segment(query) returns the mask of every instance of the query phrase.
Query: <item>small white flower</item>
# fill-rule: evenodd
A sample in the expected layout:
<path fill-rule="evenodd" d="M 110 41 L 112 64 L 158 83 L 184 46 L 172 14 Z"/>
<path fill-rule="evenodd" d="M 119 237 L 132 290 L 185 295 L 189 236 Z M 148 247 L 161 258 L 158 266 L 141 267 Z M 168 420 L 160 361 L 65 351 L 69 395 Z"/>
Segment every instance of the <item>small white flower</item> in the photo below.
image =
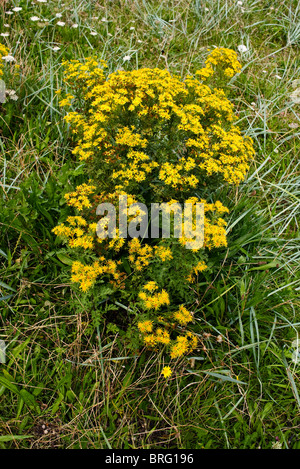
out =
<path fill-rule="evenodd" d="M 9 33 L 7 32 L 3 33 L 1 33 L 0 36 L 4 37 L 8 37 L 9 35 Z"/>
<path fill-rule="evenodd" d="M 51 49 L 54 51 L 57 51 L 61 49 L 59 48 L 61 47 L 55 46 Z"/>
<path fill-rule="evenodd" d="M 275 78 L 280 79 L 281 79 L 283 78 L 279 75 L 275 75 Z"/>
<path fill-rule="evenodd" d="M 130 26 L 130 30 L 134 30 L 135 28 L 133 25 L 131 28 Z"/>
<path fill-rule="evenodd" d="M 267 73 L 267 71 L 265 70 L 261 71 L 264 73 Z"/>
<path fill-rule="evenodd" d="M 242 6 L 243 5 L 243 1 L 238 1 L 237 4 L 238 6 Z"/>
<path fill-rule="evenodd" d="M 7 11 L 6 14 L 11 15 L 14 13 L 11 11 Z"/>
<path fill-rule="evenodd" d="M 11 55 L 6 55 L 8 56 L 4 56 L 3 55 L 2 60 L 5 60 L 7 62 L 11 62 L 15 61 L 15 58 Z"/>
<path fill-rule="evenodd" d="M 22 7 L 15 7 L 11 10 L 17 12 L 18 12 L 22 10 Z"/>
<path fill-rule="evenodd" d="M 65 26 L 65 22 L 58 21 L 56 24 L 59 26 Z"/>
<path fill-rule="evenodd" d="M 97 16 L 93 16 L 92 19 L 98 20 L 100 18 Z"/>
<path fill-rule="evenodd" d="M 98 33 L 94 31 L 92 31 L 89 33 L 93 36 L 96 36 Z"/>
<path fill-rule="evenodd" d="M 282 449 L 282 443 L 278 441 L 274 442 L 272 445 L 272 449 Z"/>
<path fill-rule="evenodd" d="M 131 60 L 131 56 L 127 55 L 123 57 L 123 61 L 125 62 L 126 61 L 130 61 Z"/>
<path fill-rule="evenodd" d="M 140 40 L 137 40 L 138 43 L 142 43 L 144 41 Z"/>
<path fill-rule="evenodd" d="M 36 16 L 32 16 L 30 19 L 33 21 L 39 21 L 40 19 L 40 18 Z"/>
<path fill-rule="evenodd" d="M 74 28 L 78 28 L 78 24 L 75 23 L 70 27 Z"/>
<path fill-rule="evenodd" d="M 206 12 L 210 11 L 209 8 L 205 7 L 205 11 L 208 11 Z"/>
<path fill-rule="evenodd" d="M 101 20 L 103 22 L 107 22 L 107 20 L 104 16 Z"/>
<path fill-rule="evenodd" d="M 4 28 L 5 27 L 9 28 L 11 26 L 8 24 L 4 24 Z"/>
<path fill-rule="evenodd" d="M 248 51 L 248 49 L 245 45 L 241 44 L 242 45 L 238 45 L 238 48 L 237 46 L 239 52 L 242 53 Z"/>
<path fill-rule="evenodd" d="M 16 92 L 17 91 L 13 90 L 8 89 L 7 91 L 6 89 L 6 92 L 10 99 L 14 100 L 15 102 L 18 98 L 18 95 L 17 97 Z"/>
<path fill-rule="evenodd" d="M 47 3 L 47 0 L 37 0 L 37 2 L 42 3 Z"/>
<path fill-rule="evenodd" d="M 61 18 L 62 16 L 62 14 L 60 13 L 56 13 L 56 15 L 55 15 L 57 18 Z"/>

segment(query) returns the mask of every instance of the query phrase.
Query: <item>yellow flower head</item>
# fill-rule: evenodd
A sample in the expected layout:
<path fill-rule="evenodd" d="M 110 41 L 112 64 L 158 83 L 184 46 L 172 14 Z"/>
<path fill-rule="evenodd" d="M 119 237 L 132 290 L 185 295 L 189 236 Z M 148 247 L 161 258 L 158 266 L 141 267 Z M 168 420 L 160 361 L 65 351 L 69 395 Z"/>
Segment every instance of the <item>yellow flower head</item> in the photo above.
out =
<path fill-rule="evenodd" d="M 171 376 L 172 372 L 171 368 L 168 366 L 166 366 L 162 369 L 161 373 L 163 376 L 163 377 L 167 379 L 167 378 Z"/>
<path fill-rule="evenodd" d="M 138 327 L 141 333 L 148 333 L 152 332 L 153 328 L 153 321 L 147 320 L 139 322 L 138 323 Z"/>

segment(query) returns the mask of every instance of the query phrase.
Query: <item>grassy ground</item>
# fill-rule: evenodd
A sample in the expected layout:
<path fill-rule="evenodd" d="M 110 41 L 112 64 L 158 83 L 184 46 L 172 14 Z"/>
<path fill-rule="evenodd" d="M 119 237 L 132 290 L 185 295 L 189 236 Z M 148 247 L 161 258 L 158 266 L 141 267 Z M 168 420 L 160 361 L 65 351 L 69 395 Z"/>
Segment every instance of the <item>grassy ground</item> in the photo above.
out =
<path fill-rule="evenodd" d="M 5 85 L 16 92 L 18 99 L 8 101 L 0 106 L 0 338 L 7 343 L 7 361 L 0 366 L 0 447 L 5 448 L 268 448 L 300 448 L 299 427 L 299 364 L 295 358 L 298 353 L 300 275 L 299 270 L 299 208 L 300 204 L 299 139 L 300 113 L 295 91 L 300 87 L 300 8 L 296 1 L 212 1 L 166 0 L 146 2 L 142 0 L 96 1 L 5 1 L 1 0 L 0 41 L 7 46 L 16 61 L 6 65 Z M 203 65 L 208 47 L 223 46 L 236 50 L 241 43 L 248 48 L 239 57 L 243 65 L 243 72 L 230 83 L 230 97 L 239 112 L 239 126 L 254 139 L 256 156 L 246 181 L 236 190 L 220 187 L 215 196 L 231 209 L 228 228 L 228 248 L 215 254 L 212 274 L 195 287 L 195 332 L 199 335 L 200 345 L 193 357 L 178 362 L 173 375 L 167 381 L 159 374 L 165 359 L 164 355 L 129 349 L 126 335 L 118 323 L 104 331 L 96 326 L 93 317 L 96 305 L 70 286 L 68 260 L 61 245 L 50 230 L 67 215 L 63 194 L 85 179 L 70 151 L 73 145 L 55 94 L 62 81 L 62 60 L 97 54 L 108 62 L 109 70 L 157 66 L 185 76 Z"/>

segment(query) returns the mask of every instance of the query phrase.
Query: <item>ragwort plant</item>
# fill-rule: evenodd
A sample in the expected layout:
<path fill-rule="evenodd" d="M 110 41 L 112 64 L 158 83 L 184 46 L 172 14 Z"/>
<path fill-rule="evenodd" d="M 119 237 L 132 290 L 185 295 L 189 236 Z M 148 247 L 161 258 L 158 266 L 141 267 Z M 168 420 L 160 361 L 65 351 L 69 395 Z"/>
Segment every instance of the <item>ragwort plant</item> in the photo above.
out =
<path fill-rule="evenodd" d="M 109 295 L 119 301 L 124 300 L 136 314 L 135 322 L 143 342 L 151 350 L 165 345 L 172 360 L 190 353 L 197 345 L 197 336 L 192 332 L 193 312 L 186 306 L 194 300 L 191 286 L 208 267 L 209 251 L 227 246 L 225 214 L 230 211 L 218 200 L 206 200 L 203 196 L 221 184 L 238 185 L 244 178 L 254 152 L 251 138 L 243 137 L 235 122 L 236 118 L 232 104 L 227 98 L 223 88 L 228 80 L 242 70 L 235 51 L 219 47 L 209 54 L 204 67 L 184 80 L 166 70 L 145 68 L 129 71 L 119 70 L 108 75 L 106 62 L 90 56 L 83 63 L 75 59 L 64 63 L 65 70 L 64 79 L 68 89 L 60 101 L 60 105 L 69 109 L 65 119 L 70 125 L 77 142 L 73 152 L 84 167 L 88 180 L 65 195 L 66 202 L 77 213 L 53 229 L 54 233 L 65 239 L 69 248 L 78 250 L 78 258 L 73 262 L 71 279 L 84 292 L 92 291 L 102 283 L 110 285 Z M 180 203 L 189 202 L 195 207 L 196 202 L 204 203 L 204 245 L 198 249 L 185 249 L 190 233 L 184 232 L 178 240 L 174 237 L 153 239 L 135 237 L 131 239 L 120 237 L 117 229 L 115 238 L 98 238 L 96 232 L 97 222 L 96 209 L 99 203 L 110 202 L 116 206 L 119 195 L 126 195 L 129 203 L 142 202 L 149 207 L 152 202 Z M 169 369 L 163 369 L 164 377 L 170 376 Z"/>

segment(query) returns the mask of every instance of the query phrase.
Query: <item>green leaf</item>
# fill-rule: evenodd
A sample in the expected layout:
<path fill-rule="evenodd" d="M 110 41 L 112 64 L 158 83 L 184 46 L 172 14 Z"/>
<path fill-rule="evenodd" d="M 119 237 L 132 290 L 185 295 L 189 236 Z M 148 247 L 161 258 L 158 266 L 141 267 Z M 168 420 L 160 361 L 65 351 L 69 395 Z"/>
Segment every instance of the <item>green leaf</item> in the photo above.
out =
<path fill-rule="evenodd" d="M 20 393 L 20 392 L 17 386 L 14 384 L 8 379 L 3 376 L 0 376 L 0 385 L 1 385 L 5 388 L 6 388 L 14 393 L 19 395 Z"/>
<path fill-rule="evenodd" d="M 186 370 L 189 372 L 197 375 L 200 373 L 204 373 L 212 377 L 219 379 L 223 381 L 227 381 L 232 382 L 238 384 L 248 384 L 237 379 L 231 378 L 230 376 L 224 375 L 218 373 L 199 370 L 196 372 L 192 370 Z"/>
<path fill-rule="evenodd" d="M 11 298 L 12 297 L 14 296 L 12 295 L 5 295 L 7 296 L 0 297 L 0 301 L 4 301 Z"/>
<path fill-rule="evenodd" d="M 21 397 L 24 401 L 26 405 L 30 408 L 34 408 L 37 412 L 38 413 L 40 413 L 40 409 L 33 395 L 30 393 L 25 389 L 21 389 L 20 394 Z"/>
<path fill-rule="evenodd" d="M 8 256 L 7 255 L 4 251 L 0 249 L 0 254 L 3 256 L 7 259 Z"/>
<path fill-rule="evenodd" d="M 2 287 L 11 291 L 16 292 L 16 290 L 8 285 L 1 281 L 0 282 L 0 287 Z"/>
<path fill-rule="evenodd" d="M 1 435 L 0 438 L 0 442 L 7 442 L 16 440 L 20 440 L 28 438 L 32 438 L 35 436 L 33 435 Z"/>
<path fill-rule="evenodd" d="M 59 393 L 59 396 L 54 403 L 52 407 L 51 414 L 54 415 L 58 409 L 60 405 L 64 398 L 64 395 L 61 393 Z"/>
<path fill-rule="evenodd" d="M 67 265 L 71 265 L 70 266 L 73 264 L 73 260 L 67 256 L 63 254 L 59 253 L 57 253 L 57 256 L 59 260 L 63 263 Z"/>
<path fill-rule="evenodd" d="M 260 265 L 259 267 L 254 267 L 248 270 L 250 271 L 263 270 L 267 270 L 271 268 L 274 268 L 279 267 L 279 263 L 275 261 L 274 261 L 267 264 Z"/>

